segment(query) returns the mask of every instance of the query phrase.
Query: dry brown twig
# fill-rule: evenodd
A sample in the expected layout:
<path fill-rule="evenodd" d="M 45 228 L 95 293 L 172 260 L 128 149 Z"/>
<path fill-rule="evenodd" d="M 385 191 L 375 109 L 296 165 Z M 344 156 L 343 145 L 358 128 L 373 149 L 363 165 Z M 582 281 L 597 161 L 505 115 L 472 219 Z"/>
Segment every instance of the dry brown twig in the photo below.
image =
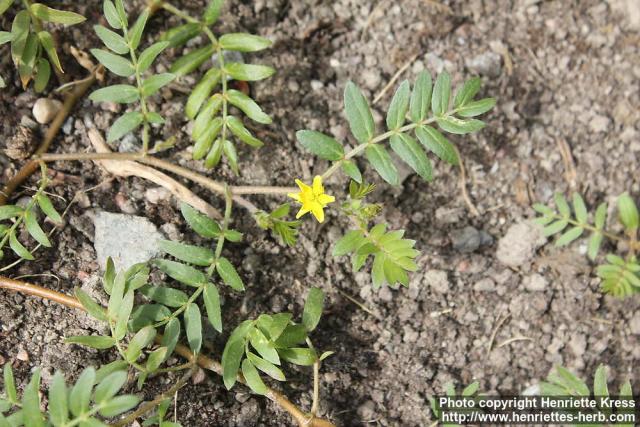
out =
<path fill-rule="evenodd" d="M 0 289 L 5 289 L 23 294 L 35 296 L 62 304 L 68 307 L 84 311 L 84 308 L 76 298 L 36 285 L 1 276 L 0 277 Z M 309 415 L 301 410 L 283 395 L 277 391 L 268 387 L 265 396 L 290 414 L 296 421 L 300 427 L 335 427 L 334 424 L 327 420 Z M 194 355 L 188 347 L 178 344 L 175 349 L 175 352 L 189 361 L 195 361 L 202 368 L 213 372 L 222 376 L 222 365 L 217 361 L 205 355 Z M 238 374 L 238 382 L 246 385 L 246 382 L 241 374 Z M 155 405 L 148 405 L 147 412 L 155 407 Z M 135 412 L 131 414 L 136 414 L 136 418 L 144 414 Z M 172 388 L 168 390 L 173 394 L 177 389 Z M 112 426 L 120 426 L 124 424 L 117 423 Z M 158 397 L 163 396 L 163 401 L 166 393 L 163 393 Z M 162 339 L 159 334 L 156 339 Z M 135 418 L 129 421 L 134 422 Z"/>

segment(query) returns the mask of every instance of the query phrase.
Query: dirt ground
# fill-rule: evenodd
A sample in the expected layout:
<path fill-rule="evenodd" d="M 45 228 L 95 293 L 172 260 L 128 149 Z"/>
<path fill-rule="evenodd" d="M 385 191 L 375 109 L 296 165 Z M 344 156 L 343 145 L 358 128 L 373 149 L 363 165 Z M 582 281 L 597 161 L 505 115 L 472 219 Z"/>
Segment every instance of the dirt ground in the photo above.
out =
<path fill-rule="evenodd" d="M 449 71 L 455 83 L 477 74 L 484 79 L 483 95 L 498 98 L 497 108 L 487 116 L 488 127 L 474 136 L 454 138 L 466 164 L 469 194 L 481 215 L 472 216 L 459 194 L 459 170 L 436 161 L 436 180 L 430 184 L 409 173 L 397 189 L 382 183 L 373 198 L 386 206 L 380 218 L 395 228 L 404 228 L 423 253 L 409 289 L 372 291 L 367 273 L 352 274 L 348 260 L 331 258 L 331 248 L 349 224 L 331 212 L 323 225 L 306 220 L 301 240 L 294 249 L 285 248 L 255 226 L 251 217 L 239 212 L 235 226 L 246 233 L 247 239 L 226 249 L 248 285 L 245 295 L 226 293 L 223 310 L 227 331 L 242 318 L 287 309 L 299 315 L 307 288 L 320 285 L 328 295 L 327 311 L 313 339 L 319 348 L 337 351 L 322 367 L 321 412 L 339 425 L 423 426 L 433 422 L 427 399 L 451 381 L 460 387 L 477 379 L 486 393 L 518 394 L 544 378 L 555 364 L 563 364 L 587 379 L 601 362 L 610 366 L 611 387 L 630 377 L 636 393 L 640 392 L 640 298 L 620 300 L 602 295 L 583 240 L 561 250 L 545 243 L 526 225 L 534 202 L 548 203 L 554 191 L 581 190 L 591 208 L 626 191 L 640 199 L 640 8 L 634 0 L 584 1 L 493 0 L 372 2 L 359 0 L 313 1 L 260 0 L 229 1 L 216 31 L 251 31 L 276 41 L 272 49 L 251 59 L 277 68 L 276 76 L 252 87 L 255 98 L 273 118 L 273 125 L 254 129 L 267 143 L 259 151 L 241 150 L 244 175 L 235 179 L 226 165 L 208 174 L 239 184 L 291 185 L 294 177 L 309 176 L 327 167 L 296 145 L 294 131 L 305 128 L 321 130 L 347 140 L 348 127 L 342 112 L 342 90 L 351 78 L 373 99 L 405 63 L 413 61 L 401 78 L 413 79 L 420 70 Z M 96 210 L 146 216 L 166 235 L 182 235 L 190 241 L 198 241 L 182 222 L 174 199 L 148 196 L 153 184 L 136 179 L 114 179 L 87 193 L 70 209 L 64 229 L 53 239 L 55 249 L 38 251 L 38 259 L 9 270 L 10 276 L 39 275 L 28 279 L 69 294 L 76 285 L 94 289 L 100 273 L 93 245 L 93 216 Z M 35 298 L 0 292 L 0 361 L 13 361 L 23 382 L 34 367 L 43 366 L 45 382 L 57 368 L 75 376 L 84 366 L 108 362 L 114 355 L 63 344 L 63 336 L 94 332 L 95 324 L 78 312 Z M 267 400 L 239 386 L 229 393 L 214 375 L 178 393 L 178 420 L 185 426 L 261 426 L 292 425 L 289 417 Z M 0 68 L 9 85 L 0 95 L 0 149 L 30 113 L 36 94 L 20 93 L 5 45 Z M 178 135 L 178 146 L 166 154 L 172 161 L 203 171 L 200 164 L 190 160 L 188 124 L 182 112 L 186 94 L 171 89 L 152 101 L 168 120 L 163 136 Z M 115 114 L 86 100 L 72 114 L 52 151 L 88 151 L 87 127 L 107 128 Z M 110 178 L 91 163 L 58 163 L 52 168 L 63 174 L 51 191 L 70 200 L 77 189 L 92 187 Z M 89 21 L 59 35 L 63 42 L 87 50 L 100 44 L 90 28 L 98 20 L 101 1 L 91 0 L 77 8 Z M 311 370 L 301 369 L 288 374 L 289 382 L 279 386 L 295 403 L 309 408 Z M 153 18 L 145 42 L 176 21 L 162 14 Z M 520 265 L 504 264 L 513 246 L 520 244 L 531 249 Z M 19 163 L 0 155 L 0 182 L 13 175 Z M 344 189 L 344 176 L 332 178 L 328 187 L 337 195 Z M 388 92 L 374 107 L 381 121 L 392 92 Z M 219 357 L 226 335 L 212 337 L 213 354 Z M 283 200 L 254 197 L 255 202 L 267 210 Z M 205 2 L 192 0 L 182 6 L 196 14 Z M 154 380 L 148 397 L 174 379 Z M 163 57 L 156 69 L 162 71 L 179 51 Z M 467 241 L 477 230 L 483 234 L 482 245 Z M 66 53 L 69 73 L 82 74 Z M 345 294 L 361 302 L 371 314 L 350 301 Z M 6 16 L 0 19 L 2 30 L 11 27 Z M 208 192 L 196 188 L 209 201 Z"/>

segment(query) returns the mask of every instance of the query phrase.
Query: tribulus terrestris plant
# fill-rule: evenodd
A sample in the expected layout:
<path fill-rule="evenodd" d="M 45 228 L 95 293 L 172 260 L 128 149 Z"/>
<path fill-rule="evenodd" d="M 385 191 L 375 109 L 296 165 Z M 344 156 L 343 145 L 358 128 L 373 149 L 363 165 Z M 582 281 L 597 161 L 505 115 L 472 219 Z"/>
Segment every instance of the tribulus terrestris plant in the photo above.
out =
<path fill-rule="evenodd" d="M 256 231 L 232 229 L 238 206 L 249 213 L 261 229 L 271 231 L 284 245 L 295 246 L 303 217 L 312 217 L 321 224 L 329 216 L 343 216 L 352 226 L 333 248 L 333 256 L 350 255 L 353 271 L 370 267 L 373 287 L 409 285 L 409 274 L 418 269 L 416 241 L 404 237 L 404 230 L 389 230 L 387 224 L 376 219 L 384 207 L 365 200 L 377 187 L 366 179 L 369 164 L 386 183 L 399 185 L 399 174 L 389 150 L 427 182 L 432 180 L 432 156 L 454 166 L 460 161 L 457 150 L 445 134 L 462 135 L 479 131 L 486 125 L 476 118 L 495 106 L 494 98 L 476 99 L 482 85 L 479 78 L 470 79 L 453 92 L 450 74 L 442 71 L 433 82 L 430 73 L 422 71 L 413 85 L 406 80 L 398 86 L 387 110 L 384 131 L 378 131 L 367 99 L 353 82 L 347 82 L 344 92 L 344 109 L 354 142 L 343 143 L 317 130 L 300 130 L 296 135 L 299 144 L 329 165 L 318 175 L 294 180 L 297 187 L 234 186 L 218 181 L 155 156 L 157 152 L 170 148 L 173 140 L 151 143 L 157 136 L 154 129 L 165 122 L 155 106 L 154 94 L 207 64 L 208 68 L 186 98 L 185 117 L 192 120 L 193 158 L 211 169 L 224 157 L 235 174 L 243 173 L 236 147 L 238 141 L 257 148 L 264 144 L 250 132 L 240 113 L 258 124 L 269 124 L 272 120 L 243 89 L 243 83 L 266 79 L 275 72 L 269 66 L 243 63 L 237 53 L 249 54 L 270 47 L 270 40 L 241 32 L 215 36 L 212 28 L 220 16 L 223 1 L 212 0 L 200 16 L 195 18 L 166 1 L 153 0 L 132 20 L 123 0 L 103 0 L 103 22 L 93 27 L 105 47 L 90 50 L 100 66 L 85 63 L 92 77 L 71 95 L 75 101 L 101 72 L 101 66 L 125 81 L 92 91 L 90 100 L 125 104 L 129 110 L 112 122 L 106 140 L 112 144 L 131 132 L 139 132 L 142 145 L 137 153 L 110 153 L 99 132 L 92 128 L 88 135 L 97 153 L 46 154 L 47 143 L 5 187 L 0 202 L 6 202 L 18 185 L 30 175 L 35 164 L 41 166 L 42 176 L 26 207 L 6 204 L 0 208 L 0 249 L 8 244 L 17 258 L 3 270 L 35 257 L 20 232 L 22 228 L 42 247 L 52 244 L 37 220 L 36 206 L 54 223 L 62 221 L 51 198 L 47 197 L 47 161 L 111 161 L 121 176 L 138 176 L 170 189 L 179 201 L 183 221 L 210 246 L 196 246 L 187 241 L 161 241 L 160 246 L 167 256 L 122 269 L 108 258 L 102 284 L 109 303 L 105 307 L 78 288 L 73 297 L 1 276 L 0 287 L 38 295 L 84 311 L 106 326 L 107 335 L 67 336 L 67 343 L 109 351 L 116 359 L 96 370 L 89 367 L 69 389 L 60 373 L 49 387 L 47 411 L 41 412 L 37 372 L 19 400 L 10 366 L 5 367 L 5 394 L 0 403 L 0 425 L 35 427 L 47 423 L 57 426 L 88 425 L 125 425 L 145 417 L 144 425 L 176 426 L 177 422 L 166 420 L 170 398 L 190 379 L 198 366 L 221 375 L 228 390 L 240 381 L 256 393 L 267 396 L 292 415 L 301 426 L 331 426 L 331 422 L 319 417 L 321 363 L 333 352 L 320 350 L 309 338 L 320 322 L 324 304 L 324 292 L 310 286 L 299 323 L 292 313 L 267 313 L 245 320 L 232 327 L 222 324 L 221 292 L 242 293 L 248 285 L 228 255 L 233 243 L 243 240 L 243 233 Z M 312 406 L 304 412 L 267 384 L 272 380 L 286 381 L 286 364 L 312 367 Z M 151 376 L 170 375 L 185 372 L 172 387 L 150 401 L 139 405 L 137 396 L 117 394 L 120 389 L 141 390 Z M 175 60 L 168 73 L 154 74 L 152 64 L 170 48 L 175 52 L 196 36 L 203 35 L 206 43 Z M 161 34 L 155 42 L 145 45 L 147 22 L 160 13 L 170 13 L 185 22 Z M 159 169 L 197 183 L 224 199 L 223 214 Z M 218 362 L 203 353 L 204 329 L 210 325 L 218 333 L 230 333 Z M 80 22 L 81 18 L 26 3 L 31 11 L 27 17 L 36 31 L 40 19 L 66 23 Z M 291 200 L 272 210 L 259 209 L 246 195 L 286 196 Z M 324 187 L 328 177 L 342 172 L 348 192 L 343 196 L 337 185 L 331 190 Z M 155 268 L 167 279 L 160 285 L 149 276 Z M 186 359 L 184 363 L 174 362 L 173 354 Z M 2 13 L 13 3 L 2 1 Z M 23 51 L 18 65 L 27 62 Z M 298 211 L 291 219 L 292 204 Z M 18 41 L 12 30 L 11 43 Z M 135 378 L 136 387 L 127 383 Z"/>

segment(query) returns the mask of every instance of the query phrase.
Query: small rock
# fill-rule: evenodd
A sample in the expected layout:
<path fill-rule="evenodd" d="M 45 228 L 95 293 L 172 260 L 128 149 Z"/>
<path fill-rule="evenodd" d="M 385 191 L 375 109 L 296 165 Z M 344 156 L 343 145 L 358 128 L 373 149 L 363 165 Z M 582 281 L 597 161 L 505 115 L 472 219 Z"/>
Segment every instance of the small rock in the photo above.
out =
<path fill-rule="evenodd" d="M 16 358 L 21 361 L 28 362 L 29 360 L 29 356 L 27 352 L 23 349 L 21 348 L 16 355 Z"/>
<path fill-rule="evenodd" d="M 462 210 L 458 208 L 452 208 L 438 207 L 435 212 L 436 221 L 441 224 L 451 224 L 459 222 L 461 218 Z"/>
<path fill-rule="evenodd" d="M 521 266 L 532 259 L 536 250 L 547 241 L 543 234 L 540 226 L 530 221 L 525 221 L 512 225 L 504 236 L 499 240 L 496 254 L 497 258 L 502 264 L 512 267 L 517 267 Z"/>
<path fill-rule="evenodd" d="M 446 271 L 432 269 L 427 271 L 424 276 L 424 282 L 433 289 L 437 292 L 442 293 L 447 293 L 449 289 L 449 283 Z"/>
<path fill-rule="evenodd" d="M 128 133 L 122 138 L 118 144 L 117 148 L 119 152 L 136 152 L 140 150 L 140 144 L 137 137 L 132 133 Z"/>
<path fill-rule="evenodd" d="M 201 383 L 206 379 L 206 375 L 203 369 L 199 368 L 198 368 L 192 377 L 192 384 L 196 385 Z"/>
<path fill-rule="evenodd" d="M 608 117 L 601 115 L 596 115 L 590 122 L 589 124 L 590 128 L 593 132 L 603 132 L 607 131 L 608 128 L 611 121 Z"/>
<path fill-rule="evenodd" d="M 494 78 L 499 77 L 501 70 L 501 56 L 495 52 L 489 51 L 471 58 L 466 61 L 466 65 L 469 69 L 471 71 Z"/>
<path fill-rule="evenodd" d="M 548 284 L 547 279 L 543 276 L 539 274 L 533 274 L 528 276 L 523 279 L 523 284 L 526 289 L 531 292 L 540 292 L 545 290 Z"/>
<path fill-rule="evenodd" d="M 380 72 L 374 68 L 372 69 L 368 69 L 363 72 L 362 77 L 364 81 L 364 86 L 371 90 L 375 89 L 380 85 L 381 79 Z"/>
<path fill-rule="evenodd" d="M 66 121 L 64 123 L 62 127 L 62 130 L 65 135 L 69 135 L 71 134 L 74 127 L 74 121 L 73 117 L 68 117 Z"/>
<path fill-rule="evenodd" d="M 473 287 L 474 290 L 480 292 L 491 292 L 495 291 L 495 282 L 490 278 L 484 278 L 477 282 Z"/>
<path fill-rule="evenodd" d="M 155 188 L 150 188 L 146 190 L 145 195 L 146 200 L 153 204 L 157 204 L 164 201 L 169 200 L 171 196 L 171 192 L 163 187 L 153 187 Z"/>
<path fill-rule="evenodd" d="M 576 334 L 572 336 L 569 342 L 569 347 L 575 355 L 575 356 L 580 357 L 585 353 L 587 343 L 585 335 L 581 334 Z"/>
<path fill-rule="evenodd" d="M 34 104 L 32 112 L 34 117 L 38 123 L 42 124 L 46 124 L 53 120 L 53 119 L 62 107 L 62 103 L 56 99 L 44 98 L 39 98 Z"/>
<path fill-rule="evenodd" d="M 357 408 L 357 412 L 359 416 L 364 422 L 368 422 L 374 419 L 375 411 L 375 404 L 372 400 L 368 400 Z"/>
<path fill-rule="evenodd" d="M 160 253 L 158 241 L 164 237 L 157 231 L 156 226 L 144 217 L 110 213 L 101 211 L 96 214 L 94 219 L 95 231 L 94 245 L 98 261 L 103 269 L 105 267 L 107 258 L 111 257 L 118 269 L 126 269 L 134 264 L 147 261 Z"/>
<path fill-rule="evenodd" d="M 450 233 L 450 238 L 454 249 L 462 253 L 468 253 L 473 252 L 479 248 L 480 246 L 489 244 L 493 242 L 493 238 L 484 231 L 480 231 L 470 225 L 461 229 L 455 230 Z"/>

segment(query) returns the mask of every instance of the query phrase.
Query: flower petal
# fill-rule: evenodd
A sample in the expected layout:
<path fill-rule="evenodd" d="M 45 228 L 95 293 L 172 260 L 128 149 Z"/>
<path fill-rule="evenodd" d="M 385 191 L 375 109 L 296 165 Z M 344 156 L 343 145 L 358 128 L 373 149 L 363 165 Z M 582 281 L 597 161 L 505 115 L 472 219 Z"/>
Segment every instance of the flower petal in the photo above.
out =
<path fill-rule="evenodd" d="M 306 184 L 305 183 L 298 179 L 296 179 L 295 182 L 303 192 L 306 191 L 310 191 L 311 189 L 311 187 Z"/>
<path fill-rule="evenodd" d="M 322 194 L 317 197 L 318 202 L 324 205 L 331 203 L 335 201 L 335 197 L 326 194 Z"/>
<path fill-rule="evenodd" d="M 315 218 L 321 223 L 324 221 L 324 212 L 322 206 L 318 204 L 314 204 L 311 211 Z"/>
<path fill-rule="evenodd" d="M 315 195 L 319 195 L 324 193 L 324 189 L 322 183 L 322 177 L 320 176 L 315 176 L 313 180 L 313 192 Z"/>
<path fill-rule="evenodd" d="M 310 211 L 309 209 L 303 206 L 304 207 L 301 207 L 296 216 L 296 219 L 298 219 Z"/>
<path fill-rule="evenodd" d="M 301 202 L 301 200 L 300 193 L 288 193 L 287 196 L 299 202 Z"/>

